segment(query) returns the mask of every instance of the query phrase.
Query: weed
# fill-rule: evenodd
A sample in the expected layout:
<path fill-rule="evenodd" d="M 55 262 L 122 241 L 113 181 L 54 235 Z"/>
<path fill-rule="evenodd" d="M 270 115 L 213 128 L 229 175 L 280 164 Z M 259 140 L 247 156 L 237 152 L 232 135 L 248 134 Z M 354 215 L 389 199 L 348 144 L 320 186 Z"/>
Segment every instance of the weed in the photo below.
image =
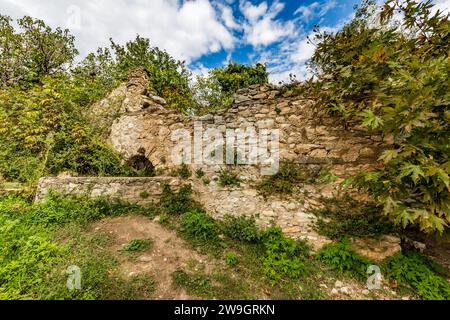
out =
<path fill-rule="evenodd" d="M 202 180 L 204 185 L 209 185 L 211 181 L 209 178 L 203 178 L 203 180 Z"/>
<path fill-rule="evenodd" d="M 200 179 L 204 177 L 205 175 L 205 173 L 202 168 L 200 168 L 196 170 L 196 177 Z"/>
<path fill-rule="evenodd" d="M 389 278 L 397 280 L 400 284 L 407 284 L 414 288 L 422 298 L 429 300 L 450 300 L 450 285 L 446 279 L 437 275 L 433 270 L 433 264 L 419 253 L 414 251 L 410 251 L 412 252 L 400 253 L 392 257 L 387 258 L 385 262 L 387 267 Z"/>
<path fill-rule="evenodd" d="M 144 251 L 148 249 L 153 245 L 153 241 L 149 239 L 133 239 L 123 246 L 122 250 L 125 251 L 129 252 L 133 252 Z"/>
<path fill-rule="evenodd" d="M 345 273 L 361 281 L 366 279 L 366 272 L 369 265 L 371 264 L 369 260 L 359 255 L 351 249 L 351 246 L 347 239 L 335 244 L 327 244 L 317 253 L 316 258 L 327 266 L 334 270 L 336 270 L 341 273 Z"/>
<path fill-rule="evenodd" d="M 284 278 L 293 279 L 297 279 L 301 276 L 308 273 L 304 264 L 305 258 L 309 256 L 309 249 L 306 244 L 297 242 L 289 238 L 285 238 L 280 228 L 273 227 L 266 230 L 263 236 L 266 253 L 263 259 L 263 268 L 264 272 L 274 285 Z"/>
<path fill-rule="evenodd" d="M 185 288 L 188 294 L 194 295 L 211 298 L 215 296 L 215 291 L 213 286 L 210 281 L 205 275 L 201 274 L 195 275 L 191 275 L 187 274 L 184 270 L 178 268 L 172 275 L 172 279 L 174 287 L 179 288 Z"/>
<path fill-rule="evenodd" d="M 332 172 L 328 170 L 326 170 L 322 172 L 318 180 L 319 182 L 324 183 L 331 183 L 336 181 L 337 180 L 337 176 Z"/>
<path fill-rule="evenodd" d="M 141 197 L 139 198 L 145 199 L 149 198 L 150 194 L 146 191 L 142 191 L 144 192 L 141 192 L 139 196 Z"/>
<path fill-rule="evenodd" d="M 192 173 L 189 167 L 189 166 L 184 163 L 177 169 L 177 171 L 176 172 L 178 176 L 184 179 L 187 179 L 191 177 L 192 175 Z"/>
<path fill-rule="evenodd" d="M 241 180 L 236 173 L 229 170 L 221 170 L 219 174 L 219 182 L 220 186 L 224 187 L 227 186 L 239 186 L 242 181 Z"/>
<path fill-rule="evenodd" d="M 169 185 L 163 185 L 163 190 L 162 194 L 160 198 L 160 206 L 165 213 L 170 214 L 182 214 L 194 209 L 198 209 L 201 210 L 201 206 L 195 201 L 191 198 L 192 190 L 192 186 L 189 184 L 184 186 L 180 188 L 178 192 L 174 192 Z"/>
<path fill-rule="evenodd" d="M 224 234 L 230 238 L 236 240 L 255 243 L 261 241 L 261 235 L 256 225 L 255 217 L 247 217 L 243 216 L 239 217 L 235 217 L 230 215 L 226 215 L 223 220 L 221 224 L 221 228 Z"/>
<path fill-rule="evenodd" d="M 228 252 L 225 257 L 225 261 L 229 266 L 233 266 L 237 265 L 238 261 L 237 254 L 234 252 Z"/>
<path fill-rule="evenodd" d="M 182 233 L 192 240 L 197 244 L 215 244 L 218 240 L 218 229 L 214 219 L 209 216 L 205 213 L 201 211 L 194 210 L 185 214 L 182 219 L 181 225 L 181 229 Z"/>

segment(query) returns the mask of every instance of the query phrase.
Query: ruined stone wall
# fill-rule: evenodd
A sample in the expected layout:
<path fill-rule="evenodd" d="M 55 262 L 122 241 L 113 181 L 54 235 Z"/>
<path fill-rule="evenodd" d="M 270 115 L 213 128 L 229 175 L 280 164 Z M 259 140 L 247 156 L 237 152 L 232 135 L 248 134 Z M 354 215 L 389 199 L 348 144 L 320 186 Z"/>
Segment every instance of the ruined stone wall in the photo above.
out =
<path fill-rule="evenodd" d="M 340 184 L 348 175 L 373 166 L 384 146 L 392 142 L 355 125 L 344 128 L 340 120 L 314 108 L 314 101 L 308 100 L 290 90 L 283 90 L 269 85 L 255 86 L 239 91 L 231 108 L 217 111 L 200 117 L 179 115 L 176 111 L 166 109 L 164 99 L 150 95 L 147 91 L 148 76 L 142 69 L 131 73 L 127 84 L 116 96 L 124 96 L 121 104 L 114 107 L 121 112 L 112 125 L 109 134 L 110 144 L 126 159 L 144 155 L 158 170 L 160 177 L 150 178 L 86 178 L 70 177 L 41 179 L 36 198 L 41 201 L 50 188 L 65 193 L 87 193 L 92 196 L 107 195 L 143 204 L 158 199 L 162 189 L 162 184 L 166 182 L 175 187 L 190 183 L 193 187 L 195 197 L 212 216 L 220 218 L 227 214 L 238 216 L 255 216 L 260 226 L 278 225 L 289 235 L 298 238 L 307 238 L 316 248 L 329 241 L 315 232 L 311 225 L 315 218 L 310 209 L 319 206 L 321 197 L 331 198 L 341 192 Z M 263 178 L 258 166 L 242 165 L 232 167 L 242 181 L 241 186 L 226 187 L 220 186 L 219 175 L 223 165 L 210 165 L 203 163 L 194 163 L 191 167 L 192 172 L 201 167 L 205 174 L 204 178 L 197 178 L 194 174 L 184 181 L 169 176 L 177 165 L 173 162 L 172 153 L 179 141 L 172 138 L 178 129 L 185 130 L 184 138 L 194 139 L 194 123 L 200 124 L 203 129 L 219 129 L 225 138 L 226 130 L 254 127 L 260 135 L 265 135 L 264 129 L 278 129 L 280 133 L 279 148 L 281 161 L 293 161 L 305 166 L 324 165 L 338 177 L 334 182 L 323 182 L 305 183 L 292 195 L 272 196 L 265 198 L 259 194 L 256 185 Z M 204 141 L 202 152 L 207 153 L 208 141 Z M 144 192 L 150 196 L 145 199 L 140 196 Z M 104 101 L 102 111 L 108 102 Z"/>
<path fill-rule="evenodd" d="M 126 111 L 113 123 L 110 133 L 110 144 L 127 159 L 143 152 L 156 168 L 174 167 L 172 152 L 179 141 L 173 138 L 176 130 L 184 129 L 193 140 L 194 136 L 194 123 L 200 124 L 205 131 L 209 128 L 219 129 L 225 138 L 227 129 L 244 129 L 254 127 L 260 135 L 264 129 L 278 129 L 280 133 L 280 153 L 281 161 L 291 161 L 308 164 L 315 163 L 333 163 L 342 174 L 347 168 L 351 170 L 374 163 L 386 142 L 380 135 L 372 134 L 363 128 L 355 126 L 345 129 L 339 118 L 333 117 L 314 107 L 314 101 L 306 99 L 290 91 L 284 91 L 269 85 L 255 86 L 239 91 L 231 108 L 217 111 L 201 117 L 185 116 L 164 108 L 165 100 L 147 94 L 141 74 L 131 74 L 128 89 L 124 103 Z M 208 141 L 203 142 L 203 152 L 206 152 Z M 192 160 L 195 152 L 190 149 Z"/>
<path fill-rule="evenodd" d="M 153 201 L 158 201 L 165 183 L 169 185 L 175 190 L 180 186 L 180 182 L 177 178 L 169 177 L 130 178 L 126 177 L 43 177 L 39 181 L 35 197 L 35 201 L 42 201 L 51 190 L 67 195 L 86 195 L 92 197 L 100 197 L 119 198 L 127 201 L 131 203 L 138 203 L 144 205 L 151 203 Z"/>

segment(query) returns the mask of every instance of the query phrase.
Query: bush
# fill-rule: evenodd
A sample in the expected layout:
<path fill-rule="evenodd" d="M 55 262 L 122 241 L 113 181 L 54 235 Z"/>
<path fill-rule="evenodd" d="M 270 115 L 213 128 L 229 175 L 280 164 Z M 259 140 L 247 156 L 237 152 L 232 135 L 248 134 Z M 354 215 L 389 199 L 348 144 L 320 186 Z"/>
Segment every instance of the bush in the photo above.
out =
<path fill-rule="evenodd" d="M 223 220 L 221 225 L 223 233 L 230 238 L 241 241 L 252 243 L 256 243 L 261 241 L 261 234 L 256 225 L 255 217 L 248 217 L 244 216 L 236 217 L 230 215 L 226 215 Z"/>
<path fill-rule="evenodd" d="M 280 164 L 279 171 L 275 175 L 267 177 L 260 182 L 257 187 L 260 194 L 266 197 L 275 194 L 292 194 L 297 186 L 302 183 L 315 183 L 320 176 L 322 168 L 319 166 L 310 166 L 298 164 L 290 162 L 284 162 Z"/>
<path fill-rule="evenodd" d="M 386 263 L 389 277 L 396 280 L 400 283 L 407 284 L 414 288 L 422 298 L 429 300 L 450 300 L 450 285 L 446 279 L 435 274 L 432 267 L 431 263 L 418 252 L 408 252 L 403 254 L 400 253 L 392 257 L 387 258 Z"/>
<path fill-rule="evenodd" d="M 191 177 L 192 175 L 192 173 L 188 165 L 187 165 L 183 163 L 177 170 L 177 175 L 182 178 L 185 179 L 187 179 Z"/>
<path fill-rule="evenodd" d="M 218 228 L 213 218 L 209 216 L 205 213 L 201 211 L 194 210 L 187 213 L 183 216 L 181 224 L 181 229 L 182 233 L 195 242 L 199 244 L 207 244 L 205 243 L 214 244 L 218 239 Z"/>
<path fill-rule="evenodd" d="M 327 244 L 317 253 L 316 258 L 323 263 L 329 267 L 341 273 L 345 273 L 350 275 L 358 280 L 363 281 L 367 276 L 366 274 L 368 266 L 371 264 L 366 258 L 362 257 L 353 251 L 349 242 L 344 240 L 336 244 Z"/>
<path fill-rule="evenodd" d="M 219 174 L 219 183 L 222 187 L 229 186 L 239 186 L 242 181 L 241 180 L 236 173 L 233 172 L 229 170 L 221 170 Z"/>
<path fill-rule="evenodd" d="M 305 243 L 297 242 L 289 238 L 285 238 L 280 228 L 270 228 L 265 231 L 263 236 L 266 253 L 263 259 L 263 270 L 266 275 L 274 285 L 280 281 L 285 277 L 289 279 L 297 279 L 308 272 L 304 264 L 304 259 L 309 256 L 309 249 Z"/>
<path fill-rule="evenodd" d="M 178 192 L 174 192 L 169 185 L 164 185 L 162 194 L 160 198 L 160 206 L 165 213 L 170 214 L 182 214 L 187 212 L 191 210 L 197 209 L 201 210 L 201 206 L 195 201 L 191 197 L 192 191 L 192 187 L 190 184 L 184 186 L 180 188 Z"/>

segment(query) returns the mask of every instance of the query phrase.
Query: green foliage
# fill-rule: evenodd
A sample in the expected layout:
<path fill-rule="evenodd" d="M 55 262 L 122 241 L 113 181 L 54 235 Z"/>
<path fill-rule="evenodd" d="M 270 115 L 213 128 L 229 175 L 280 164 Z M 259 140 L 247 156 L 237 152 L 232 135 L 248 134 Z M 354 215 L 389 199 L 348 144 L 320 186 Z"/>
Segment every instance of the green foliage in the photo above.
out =
<path fill-rule="evenodd" d="M 202 211 L 193 210 L 184 214 L 182 219 L 181 226 L 181 232 L 198 244 L 207 244 L 205 243 L 214 244 L 218 239 L 218 228 L 216 224 L 214 219 Z"/>
<path fill-rule="evenodd" d="M 169 185 L 164 185 L 162 194 L 160 198 L 160 202 L 159 204 L 165 213 L 170 214 L 182 214 L 196 209 L 201 210 L 201 206 L 197 202 L 191 198 L 192 190 L 192 186 L 189 184 L 180 188 L 178 192 L 174 192 Z"/>
<path fill-rule="evenodd" d="M 105 199 L 81 201 L 77 199 L 50 194 L 48 200 L 41 204 L 32 204 L 23 198 L 10 196 L 0 198 L 0 299 L 128 299 L 137 298 L 136 293 L 145 290 L 149 294 L 152 288 L 150 278 L 145 281 L 130 281 L 111 276 L 110 271 L 114 269 L 116 264 L 115 259 L 106 253 L 96 251 L 101 241 L 110 241 L 96 236 L 92 238 L 70 231 L 71 240 L 62 242 L 56 241 L 55 230 L 71 230 L 71 226 L 83 224 L 88 221 L 94 221 L 103 217 L 134 213 L 143 212 L 138 206 L 109 202 Z M 64 272 L 68 266 L 74 264 L 80 267 L 83 273 L 82 290 L 70 291 L 65 287 L 67 276 Z"/>
<path fill-rule="evenodd" d="M 134 239 L 132 240 L 131 240 L 123 246 L 122 250 L 129 252 L 131 252 L 144 251 L 148 249 L 153 245 L 153 241 L 149 239 Z"/>
<path fill-rule="evenodd" d="M 189 113 L 193 103 L 192 94 L 189 85 L 189 79 L 191 75 L 184 62 L 176 60 L 165 51 L 160 50 L 158 47 L 151 47 L 149 39 L 143 38 L 138 35 L 135 40 L 127 42 L 124 46 L 117 44 L 111 39 L 111 48 L 116 59 L 115 64 L 114 76 L 120 79 L 126 79 L 129 70 L 139 67 L 143 67 L 148 72 L 150 77 L 149 90 L 150 93 L 165 98 L 169 108 L 173 108 L 183 113 Z"/>
<path fill-rule="evenodd" d="M 187 290 L 188 294 L 192 294 L 202 296 L 212 297 L 214 294 L 214 288 L 210 281 L 206 276 L 202 275 L 190 275 L 183 270 L 179 269 L 172 274 L 172 279 L 173 285 L 177 288 L 184 288 Z"/>
<path fill-rule="evenodd" d="M 218 82 L 221 87 L 222 91 L 226 93 L 235 93 L 239 89 L 247 87 L 251 85 L 263 84 L 268 83 L 268 74 L 264 65 L 258 63 L 254 66 L 248 66 L 241 64 L 235 63 L 231 63 L 226 67 L 213 69 L 211 72 L 214 77 Z"/>
<path fill-rule="evenodd" d="M 264 65 L 257 63 L 254 67 L 236 63 L 230 63 L 227 67 L 212 69 L 207 76 L 197 76 L 196 81 L 192 88 L 195 100 L 197 104 L 197 113 L 203 114 L 218 109 L 225 109 L 231 106 L 234 94 L 240 89 L 253 85 L 264 84 L 268 83 L 268 74 Z"/>
<path fill-rule="evenodd" d="M 367 278 L 366 272 L 370 262 L 365 258 L 352 251 L 350 243 L 345 239 L 340 242 L 336 244 L 327 244 L 317 253 L 316 258 L 320 261 L 329 267 L 341 273 L 345 273 L 357 279 L 358 280 L 362 281 Z"/>
<path fill-rule="evenodd" d="M 248 217 L 244 216 L 236 217 L 230 215 L 226 215 L 222 221 L 221 228 L 224 234 L 229 238 L 245 242 L 253 243 L 257 243 L 261 241 L 261 234 L 256 225 L 255 217 Z"/>
<path fill-rule="evenodd" d="M 284 236 L 280 228 L 273 227 L 266 230 L 263 236 L 266 253 L 263 259 L 263 270 L 266 275 L 271 281 L 273 285 L 280 282 L 283 278 L 293 279 L 297 279 L 308 272 L 304 264 L 305 258 L 309 257 L 309 249 L 305 243 L 296 242 L 292 239 L 284 237 Z"/>
<path fill-rule="evenodd" d="M 16 84 L 21 81 L 37 81 L 44 76 L 54 74 L 63 70 L 67 64 L 71 64 L 74 58 L 78 53 L 74 46 L 74 38 L 67 29 L 63 30 L 59 28 L 53 30 L 41 20 L 36 19 L 26 16 L 16 22 L 21 32 L 16 32 L 11 23 L 11 17 L 0 15 L 0 85 L 9 84 Z"/>
<path fill-rule="evenodd" d="M 192 176 L 192 172 L 189 167 L 189 166 L 183 163 L 177 170 L 177 175 L 182 178 L 185 179 L 187 179 L 191 177 Z"/>
<path fill-rule="evenodd" d="M 205 173 L 202 168 L 200 168 L 196 170 L 196 177 L 200 179 L 204 177 L 205 175 Z"/>
<path fill-rule="evenodd" d="M 367 189 L 384 207 L 385 214 L 404 227 L 416 225 L 426 232 L 443 232 L 450 222 L 450 146 L 448 134 L 450 130 L 449 85 L 450 59 L 448 55 L 450 39 L 448 16 L 440 12 L 432 13 L 432 1 L 388 0 L 381 9 L 371 1 L 365 1 L 356 12 L 355 18 L 336 34 L 317 33 L 318 46 L 310 63 L 320 80 L 309 84 L 317 91 L 319 103 L 333 113 L 339 115 L 348 123 L 356 120 L 366 127 L 394 138 L 394 144 L 380 158 L 380 166 L 375 170 L 361 174 L 353 180 L 353 185 Z M 394 12 L 400 13 L 401 21 L 395 22 Z"/>
<path fill-rule="evenodd" d="M 346 237 L 367 238 L 365 237 L 375 238 L 385 234 L 395 233 L 396 229 L 392 223 L 387 218 L 382 215 L 382 210 L 379 205 L 372 203 L 364 203 L 354 200 L 351 196 L 347 195 L 339 198 L 327 199 L 322 199 L 323 208 L 314 210 L 314 213 L 318 218 L 314 228 L 321 234 L 332 239 L 339 240 Z"/>
<path fill-rule="evenodd" d="M 405 253 L 400 253 L 392 257 L 389 257 L 386 262 L 388 271 L 388 276 L 392 279 L 396 279 L 399 283 L 408 284 L 414 288 L 422 298 L 429 300 L 450 300 L 450 285 L 446 279 L 437 275 L 433 270 L 432 266 L 429 261 L 417 252 L 409 252 Z"/>
<path fill-rule="evenodd" d="M 234 266 L 238 264 L 238 260 L 237 255 L 235 252 L 228 252 L 225 257 L 225 262 L 230 266 Z"/>
<path fill-rule="evenodd" d="M 219 182 L 220 186 L 224 187 L 227 186 L 239 186 L 241 182 L 242 182 L 237 173 L 227 169 L 224 169 L 220 171 L 219 176 Z"/>
<path fill-rule="evenodd" d="M 319 179 L 322 168 L 319 166 L 307 166 L 290 162 L 282 162 L 278 171 L 275 175 L 269 176 L 263 179 L 257 186 L 259 193 L 266 197 L 275 194 L 292 194 L 297 186 L 302 183 L 314 183 Z"/>

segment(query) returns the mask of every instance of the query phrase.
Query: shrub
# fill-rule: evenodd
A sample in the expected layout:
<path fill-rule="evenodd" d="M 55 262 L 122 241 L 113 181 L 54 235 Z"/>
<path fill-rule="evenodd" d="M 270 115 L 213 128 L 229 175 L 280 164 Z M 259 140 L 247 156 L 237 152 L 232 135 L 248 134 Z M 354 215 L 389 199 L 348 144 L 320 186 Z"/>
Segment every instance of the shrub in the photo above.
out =
<path fill-rule="evenodd" d="M 225 261 L 229 266 L 233 266 L 237 265 L 238 261 L 237 256 L 235 252 L 228 252 L 225 257 Z"/>
<path fill-rule="evenodd" d="M 263 259 L 263 270 L 266 275 L 274 285 L 285 277 L 291 279 L 297 279 L 308 272 L 304 264 L 304 260 L 309 254 L 309 250 L 306 243 L 297 242 L 289 238 L 285 238 L 280 228 L 273 227 L 265 231 L 263 236 L 266 253 Z"/>
<path fill-rule="evenodd" d="M 257 187 L 260 194 L 266 197 L 273 194 L 292 194 L 296 186 L 302 183 L 312 183 L 316 182 L 320 175 L 321 170 L 321 166 L 307 166 L 290 162 L 284 162 L 280 164 L 279 171 L 275 175 L 267 177 L 260 182 Z"/>
<path fill-rule="evenodd" d="M 341 273 L 346 273 L 361 281 L 365 279 L 368 266 L 370 265 L 370 262 L 353 251 L 349 242 L 345 240 L 336 244 L 327 244 L 318 252 L 316 256 L 318 260 L 322 262 L 329 267 Z"/>
<path fill-rule="evenodd" d="M 229 170 L 221 170 L 219 174 L 219 183 L 222 187 L 227 186 L 239 186 L 242 181 L 241 180 L 236 173 Z"/>
<path fill-rule="evenodd" d="M 236 217 L 230 215 L 226 215 L 223 220 L 221 225 L 223 233 L 230 238 L 236 240 L 254 243 L 261 241 L 261 234 L 256 225 L 255 217 L 248 217 L 244 216 Z"/>
<path fill-rule="evenodd" d="M 200 168 L 196 170 L 196 177 L 200 179 L 204 177 L 205 175 L 205 174 L 202 168 Z"/>
<path fill-rule="evenodd" d="M 135 239 L 131 240 L 122 247 L 123 251 L 131 252 L 144 251 L 148 249 L 153 245 L 153 241 L 149 239 Z"/>
<path fill-rule="evenodd" d="M 192 175 L 192 173 L 188 165 L 187 165 L 183 163 L 177 170 L 177 175 L 182 178 L 185 179 L 187 179 L 191 177 Z"/>
<path fill-rule="evenodd" d="M 181 229 L 182 233 L 195 242 L 199 244 L 204 244 L 208 243 L 213 244 L 218 241 L 218 228 L 213 218 L 209 216 L 205 213 L 201 211 L 194 210 L 185 214 L 182 219 L 181 225 Z"/>
<path fill-rule="evenodd" d="M 446 279 L 437 275 L 433 270 L 431 263 L 418 252 L 408 252 L 403 254 L 399 253 L 392 257 L 387 258 L 386 263 L 389 277 L 396 280 L 400 283 L 407 284 L 414 288 L 422 298 L 430 300 L 450 300 L 450 285 Z"/>
<path fill-rule="evenodd" d="M 192 186 L 190 184 L 180 187 L 179 192 L 174 192 L 169 185 L 164 185 L 162 194 L 160 198 L 160 206 L 165 213 L 170 214 L 182 214 L 194 209 L 201 209 L 201 206 L 195 201 L 191 198 L 192 190 Z"/>

